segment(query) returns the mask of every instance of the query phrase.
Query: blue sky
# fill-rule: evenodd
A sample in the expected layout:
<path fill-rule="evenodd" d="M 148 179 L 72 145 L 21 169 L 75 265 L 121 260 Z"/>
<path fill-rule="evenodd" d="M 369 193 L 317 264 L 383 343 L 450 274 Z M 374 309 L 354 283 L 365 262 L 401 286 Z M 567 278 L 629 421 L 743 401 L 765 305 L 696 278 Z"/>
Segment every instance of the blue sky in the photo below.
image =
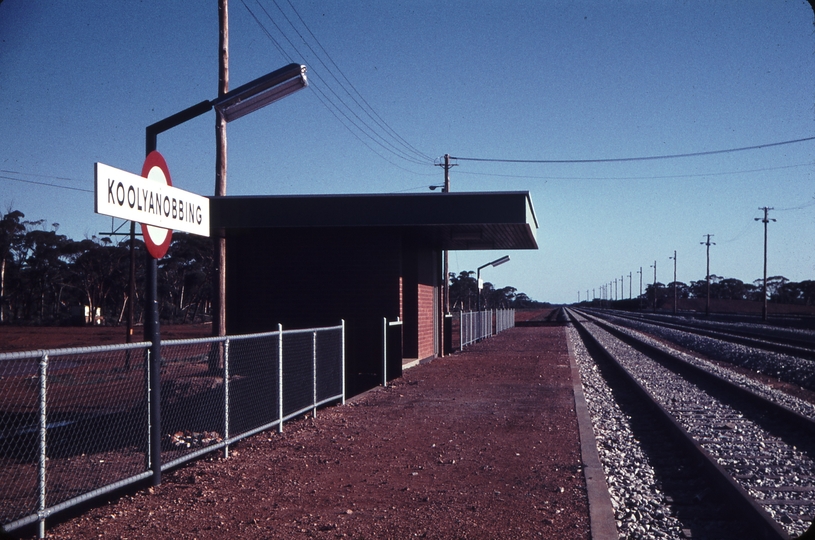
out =
<path fill-rule="evenodd" d="M 433 160 L 443 156 L 527 160 L 583 160 L 671 155 L 748 147 L 815 136 L 815 37 L 812 10 L 806 1 L 511 1 L 507 2 L 232 0 L 230 4 L 230 81 L 233 88 L 293 61 L 309 66 L 310 87 L 228 125 L 228 194 L 284 194 L 425 192 L 444 178 Z M 704 234 L 712 234 L 711 273 L 751 282 L 762 275 L 763 235 L 759 207 L 770 206 L 769 273 L 794 280 L 815 279 L 815 140 L 754 150 L 685 158 L 610 163 L 534 164 L 458 161 L 451 173 L 453 191 L 530 190 L 539 222 L 539 250 L 510 252 L 511 263 L 484 271 L 483 277 L 499 286 L 512 285 L 541 301 L 571 302 L 624 275 L 627 298 L 629 272 L 637 294 L 641 266 L 645 283 L 652 281 L 654 260 L 660 283 L 673 280 L 673 251 L 677 250 L 677 279 L 686 282 L 705 278 Z M 0 211 L 20 209 L 28 219 L 59 223 L 59 232 L 78 239 L 110 230 L 110 219 L 93 214 L 93 164 L 97 161 L 138 173 L 144 158 L 144 127 L 217 94 L 218 2 L 147 1 L 141 2 L 4 0 L 0 5 L 0 100 L 5 128 L 0 133 Z M 214 115 L 209 113 L 158 137 L 176 187 L 209 196 L 214 191 Z M 506 252 L 452 252 L 451 271 L 472 270 Z M 325 97 L 338 104 L 342 112 L 324 105 Z M 347 124 L 363 122 L 367 135 Z"/>

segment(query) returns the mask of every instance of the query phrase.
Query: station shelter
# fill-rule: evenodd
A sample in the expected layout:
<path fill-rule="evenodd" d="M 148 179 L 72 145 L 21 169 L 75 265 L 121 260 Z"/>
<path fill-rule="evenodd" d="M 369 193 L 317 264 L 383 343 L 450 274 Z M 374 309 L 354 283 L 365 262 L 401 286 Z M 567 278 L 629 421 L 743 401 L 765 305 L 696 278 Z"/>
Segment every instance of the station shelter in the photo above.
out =
<path fill-rule="evenodd" d="M 480 192 L 368 195 L 225 196 L 211 198 L 211 225 L 213 233 L 226 235 L 226 322 L 228 335 L 275 331 L 279 322 L 286 329 L 332 326 L 346 321 L 346 394 L 353 395 L 379 384 L 383 373 L 383 321 L 392 322 L 398 336 L 388 338 L 393 358 L 388 360 L 387 378 L 400 376 L 402 362 L 432 358 L 443 352 L 443 250 L 537 249 L 536 231 L 538 226 L 529 192 Z"/>

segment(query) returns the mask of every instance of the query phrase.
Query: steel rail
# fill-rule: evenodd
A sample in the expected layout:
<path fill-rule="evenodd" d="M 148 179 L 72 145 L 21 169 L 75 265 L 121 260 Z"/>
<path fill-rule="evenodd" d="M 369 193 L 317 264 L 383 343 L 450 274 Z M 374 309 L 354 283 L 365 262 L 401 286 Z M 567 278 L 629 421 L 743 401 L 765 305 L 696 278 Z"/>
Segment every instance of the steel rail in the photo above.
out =
<path fill-rule="evenodd" d="M 640 398 L 645 406 L 668 427 L 678 445 L 697 458 L 717 487 L 727 494 L 727 501 L 736 507 L 737 511 L 745 521 L 750 522 L 755 532 L 754 538 L 765 540 L 789 540 L 790 536 L 732 476 L 718 463 L 716 459 L 695 440 L 662 405 L 658 403 L 633 375 L 626 370 L 586 328 L 582 322 L 568 309 L 573 323 L 582 338 L 593 352 L 602 356 L 624 380 L 631 391 Z"/>
<path fill-rule="evenodd" d="M 778 336 L 773 336 L 752 331 L 750 336 L 742 334 L 732 330 L 727 331 L 710 329 L 692 325 L 666 321 L 615 313 L 615 317 L 636 321 L 690 333 L 768 351 L 815 360 L 815 343 L 804 340 L 795 340 L 791 338 L 782 338 Z"/>

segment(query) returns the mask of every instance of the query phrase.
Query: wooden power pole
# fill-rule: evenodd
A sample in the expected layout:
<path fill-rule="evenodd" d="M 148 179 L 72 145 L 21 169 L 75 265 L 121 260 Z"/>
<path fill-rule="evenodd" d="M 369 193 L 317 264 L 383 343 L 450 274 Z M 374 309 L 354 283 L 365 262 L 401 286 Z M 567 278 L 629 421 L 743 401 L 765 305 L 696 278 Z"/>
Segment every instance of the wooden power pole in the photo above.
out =
<path fill-rule="evenodd" d="M 213 312 L 212 335 L 217 336 L 226 336 L 226 249 L 225 234 L 224 230 L 217 230 L 214 235 L 215 294 L 213 300 Z M 219 28 L 219 61 L 218 96 L 221 97 L 229 91 L 228 53 L 228 0 L 218 0 Z M 215 196 L 225 196 L 227 180 L 227 154 L 226 121 L 220 110 L 216 106 L 216 147 Z"/>
<path fill-rule="evenodd" d="M 762 295 L 763 299 L 762 312 L 762 319 L 767 322 L 768 318 L 768 308 L 767 285 L 767 234 L 768 230 L 767 226 L 770 221 L 777 221 L 773 218 L 768 218 L 768 212 L 774 209 L 769 207 L 763 207 L 758 209 L 764 211 L 764 218 L 753 218 L 757 221 L 762 221 L 764 225 L 764 254 L 763 277 Z"/>
<path fill-rule="evenodd" d="M 709 266 L 710 258 L 709 254 L 710 250 L 710 246 L 715 244 L 710 241 L 710 237 L 714 235 L 708 234 L 706 235 L 706 242 L 701 242 L 699 243 L 706 246 L 706 257 L 707 261 L 706 268 L 706 273 L 707 291 L 706 308 L 705 312 L 706 316 L 710 316 L 710 271 Z"/>

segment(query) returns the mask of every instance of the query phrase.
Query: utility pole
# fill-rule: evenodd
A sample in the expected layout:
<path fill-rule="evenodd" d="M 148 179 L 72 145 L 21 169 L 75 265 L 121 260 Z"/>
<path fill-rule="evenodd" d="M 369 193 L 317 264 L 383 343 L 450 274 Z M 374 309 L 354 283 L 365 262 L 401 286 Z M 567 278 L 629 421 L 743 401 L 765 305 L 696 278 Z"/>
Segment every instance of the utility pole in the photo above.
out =
<path fill-rule="evenodd" d="M 713 236 L 712 234 L 702 235 L 706 237 L 706 242 L 699 242 L 703 245 L 706 245 L 707 257 L 706 277 L 707 283 L 706 316 L 710 316 L 710 275 L 709 264 L 710 258 L 709 256 L 710 246 L 716 244 L 710 242 L 710 237 Z"/>
<path fill-rule="evenodd" d="M 642 293 L 642 288 L 643 270 L 641 266 L 638 272 L 640 279 L 639 296 L 642 297 L 643 291 Z"/>
<path fill-rule="evenodd" d="M 631 271 L 629 274 L 629 300 L 631 300 L 633 295 L 632 290 L 633 292 L 633 274 Z"/>
<path fill-rule="evenodd" d="M 449 259 L 448 250 L 443 250 L 443 283 L 442 292 L 443 298 L 442 307 L 443 311 L 441 319 L 441 326 L 440 331 L 441 351 L 440 356 L 444 357 L 444 345 L 445 341 L 444 330 L 444 323 L 446 315 L 450 313 L 449 294 Z M 451 164 L 449 154 L 444 154 L 444 164 L 435 164 L 444 168 L 444 184 L 442 189 L 442 193 L 450 193 L 450 169 L 458 164 Z"/>
<path fill-rule="evenodd" d="M 623 300 L 624 298 L 624 275 L 622 275 L 620 279 L 620 300 Z"/>
<path fill-rule="evenodd" d="M 657 293 L 656 289 L 657 285 L 657 262 L 656 259 L 653 266 L 654 270 L 654 274 L 653 293 L 654 298 L 653 303 L 653 307 L 654 311 L 656 311 L 657 305 Z"/>
<path fill-rule="evenodd" d="M 754 218 L 755 221 L 762 221 L 764 225 L 764 254 L 763 277 L 763 284 L 762 288 L 763 294 L 763 298 L 762 317 L 764 321 L 768 321 L 768 309 L 767 286 L 767 235 L 768 229 L 767 225 L 771 221 L 775 222 L 777 220 L 773 218 L 768 218 L 768 212 L 774 209 L 769 207 L 763 207 L 758 209 L 764 211 L 764 218 Z"/>
<path fill-rule="evenodd" d="M 673 257 L 669 257 L 669 259 L 673 259 L 674 263 L 674 274 L 673 285 L 674 293 L 673 314 L 676 315 L 677 313 L 677 280 L 676 276 L 677 268 L 677 255 L 675 249 Z"/>
<path fill-rule="evenodd" d="M 226 252 L 225 231 L 217 229 L 214 233 L 215 294 L 213 298 L 212 329 L 213 336 L 226 336 Z M 226 121 L 220 109 L 216 107 L 216 144 L 215 175 L 215 196 L 226 196 L 227 174 L 227 154 Z M 228 54 L 228 0 L 218 0 L 219 28 L 219 52 L 218 97 L 221 97 L 229 91 Z M 210 369 L 217 368 L 211 361 Z"/>

